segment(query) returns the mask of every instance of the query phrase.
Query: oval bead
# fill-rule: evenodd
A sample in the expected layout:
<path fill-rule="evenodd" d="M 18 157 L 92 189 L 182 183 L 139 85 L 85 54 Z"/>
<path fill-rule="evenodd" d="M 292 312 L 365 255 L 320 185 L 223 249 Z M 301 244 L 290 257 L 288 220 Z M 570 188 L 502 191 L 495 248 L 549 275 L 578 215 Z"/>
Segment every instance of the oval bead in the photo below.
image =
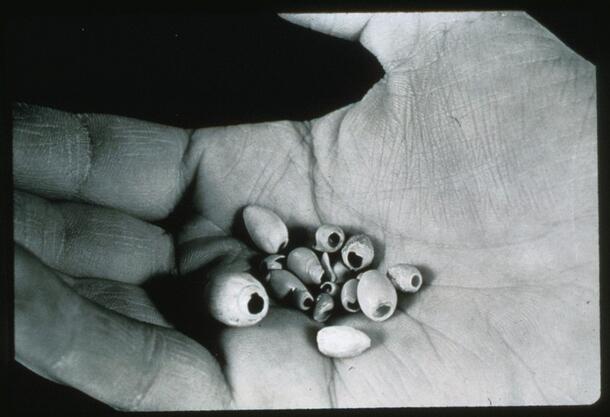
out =
<path fill-rule="evenodd" d="M 326 321 L 330 316 L 334 308 L 334 301 L 332 297 L 327 293 L 321 293 L 316 297 L 316 302 L 313 313 L 313 318 L 315 321 L 322 322 Z"/>
<path fill-rule="evenodd" d="M 325 281 L 329 281 L 336 282 L 337 278 L 333 270 L 328 252 L 323 252 L 320 258 L 320 262 L 323 268 L 324 272 L 323 280 Z"/>
<path fill-rule="evenodd" d="M 421 288 L 423 281 L 421 273 L 415 266 L 407 264 L 398 264 L 389 268 L 387 272 L 387 276 L 395 287 L 399 290 L 405 293 L 415 293 Z"/>
<path fill-rule="evenodd" d="M 341 250 L 341 256 L 344 264 L 351 270 L 356 271 L 364 269 L 372 263 L 374 256 L 374 250 L 372 242 L 369 237 L 363 234 L 359 234 L 349 238 Z"/>
<path fill-rule="evenodd" d="M 315 253 L 310 249 L 303 247 L 297 247 L 288 254 L 287 261 L 287 268 L 300 278 L 306 285 L 318 285 L 321 283 L 324 271 Z"/>
<path fill-rule="evenodd" d="M 353 278 L 344 283 L 342 288 L 340 297 L 342 306 L 346 311 L 351 312 L 356 312 L 360 310 L 357 297 L 357 289 L 359 280 Z"/>
<path fill-rule="evenodd" d="M 371 346 L 371 340 L 364 332 L 348 326 L 327 326 L 318 331 L 316 338 L 318 349 L 323 355 L 333 358 L 348 358 L 358 356 Z"/>
<path fill-rule="evenodd" d="M 332 266 L 334 276 L 337 283 L 342 283 L 346 282 L 349 278 L 351 274 L 351 272 L 344 264 L 341 260 L 337 260 L 333 265 L 333 268 Z"/>
<path fill-rule="evenodd" d="M 278 301 L 286 301 L 304 311 L 309 310 L 313 304 L 313 297 L 301 281 L 295 275 L 288 271 L 284 270 L 272 270 L 268 276 L 268 283 L 271 295 Z"/>
<path fill-rule="evenodd" d="M 251 275 L 247 273 L 223 273 L 215 276 L 206 284 L 203 297 L 208 313 L 217 320 L 229 326 L 241 327 L 254 325 L 264 318 L 268 311 L 269 301 L 268 296 L 262 284 Z"/>
<path fill-rule="evenodd" d="M 268 274 L 270 271 L 275 270 L 284 269 L 281 262 L 286 256 L 279 254 L 273 254 L 265 257 L 261 262 L 259 266 L 260 271 L 264 274 Z"/>
<path fill-rule="evenodd" d="M 315 242 L 314 249 L 323 252 L 333 253 L 340 249 L 343 244 L 345 239 L 345 235 L 343 231 L 339 226 L 325 224 L 318 227 L 315 233 Z"/>
<path fill-rule="evenodd" d="M 333 297 L 337 297 L 340 293 L 341 288 L 340 287 L 337 283 L 330 281 L 326 281 L 328 282 L 323 282 L 320 286 L 320 290 L 325 292 L 332 296 Z"/>
<path fill-rule="evenodd" d="M 383 321 L 389 318 L 394 312 L 397 306 L 397 293 L 394 286 L 387 277 L 375 270 L 370 270 L 360 274 L 357 289 L 357 297 L 360 308 L 367 317 L 374 321 Z"/>
<path fill-rule="evenodd" d="M 249 205 L 243 211 L 243 217 L 246 229 L 255 245 L 261 250 L 269 254 L 274 254 L 285 248 L 288 243 L 288 231 L 286 225 L 278 215 L 271 210 L 261 206 L 255 205 Z"/>

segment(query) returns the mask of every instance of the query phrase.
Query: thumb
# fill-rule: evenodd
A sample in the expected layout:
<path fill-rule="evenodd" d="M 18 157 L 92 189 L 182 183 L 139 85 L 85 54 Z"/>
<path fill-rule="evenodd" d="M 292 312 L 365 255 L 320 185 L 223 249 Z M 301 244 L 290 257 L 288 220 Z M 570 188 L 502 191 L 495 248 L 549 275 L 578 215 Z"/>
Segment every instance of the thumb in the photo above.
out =
<path fill-rule="evenodd" d="M 425 44 L 435 40 L 442 42 L 443 35 L 449 27 L 458 22 L 473 21 L 480 17 L 480 12 L 447 13 L 429 12 L 427 13 L 325 13 L 303 14 L 280 14 L 280 17 L 293 23 L 322 33 L 349 40 L 357 40 L 367 49 L 376 56 L 386 72 L 395 68 L 398 64 L 410 59 L 435 59 L 422 53 L 418 45 Z"/>
<path fill-rule="evenodd" d="M 305 13 L 301 14 L 280 14 L 279 16 L 292 23 L 323 33 L 340 38 L 350 40 L 354 40 L 358 39 L 361 33 L 373 15 L 372 13 Z"/>

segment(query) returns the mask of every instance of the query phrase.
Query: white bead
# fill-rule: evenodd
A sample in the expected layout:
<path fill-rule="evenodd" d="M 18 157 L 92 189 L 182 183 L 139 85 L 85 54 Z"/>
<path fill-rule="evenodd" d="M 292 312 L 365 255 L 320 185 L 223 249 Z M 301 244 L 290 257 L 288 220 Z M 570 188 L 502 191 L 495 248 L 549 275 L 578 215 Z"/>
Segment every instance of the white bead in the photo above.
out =
<path fill-rule="evenodd" d="M 255 205 L 248 205 L 243 212 L 243 217 L 246 229 L 255 245 L 261 250 L 269 254 L 274 254 L 285 248 L 288 242 L 288 231 L 286 225 L 276 213 L 269 209 Z"/>
<path fill-rule="evenodd" d="M 326 356 L 334 358 L 348 358 L 358 356 L 370 347 L 371 341 L 369 337 L 363 332 L 348 326 L 327 326 L 318 331 L 316 339 L 319 351 Z"/>

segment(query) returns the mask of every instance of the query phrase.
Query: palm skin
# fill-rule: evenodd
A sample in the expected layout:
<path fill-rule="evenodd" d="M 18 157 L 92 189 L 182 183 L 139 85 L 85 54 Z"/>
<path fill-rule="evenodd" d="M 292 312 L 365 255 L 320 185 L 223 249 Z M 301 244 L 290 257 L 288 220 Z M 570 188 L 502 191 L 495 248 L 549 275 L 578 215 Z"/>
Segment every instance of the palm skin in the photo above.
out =
<path fill-rule="evenodd" d="M 379 58 L 387 74 L 359 102 L 309 122 L 280 122 L 193 131 L 183 159 L 197 168 L 184 178 L 194 182 L 193 204 L 198 213 L 176 238 L 177 267 L 183 274 L 197 269 L 222 253 L 230 261 L 214 267 L 244 269 L 250 252 L 237 242 L 227 238 L 243 205 L 258 203 L 273 209 L 293 228 L 312 230 L 322 222 L 369 234 L 377 245 L 377 266 L 381 269 L 405 261 L 423 267 L 425 285 L 416 295 L 400 296 L 397 312 L 386 322 L 373 323 L 360 314 L 333 316 L 327 324 L 347 324 L 363 330 L 372 337 L 372 349 L 353 359 L 332 360 L 317 353 L 314 334 L 319 325 L 300 312 L 274 305 L 261 323 L 249 328 L 223 328 L 217 338 L 223 361 L 222 371 L 231 399 L 205 402 L 203 407 L 255 408 L 561 404 L 593 403 L 599 396 L 599 331 L 594 69 L 527 16 L 516 13 L 479 14 L 380 15 L 333 18 L 287 17 L 302 25 L 350 39 L 358 39 Z M 135 403 L 134 408 L 187 408 L 153 399 Z M 197 256 L 215 247 L 215 256 Z"/>

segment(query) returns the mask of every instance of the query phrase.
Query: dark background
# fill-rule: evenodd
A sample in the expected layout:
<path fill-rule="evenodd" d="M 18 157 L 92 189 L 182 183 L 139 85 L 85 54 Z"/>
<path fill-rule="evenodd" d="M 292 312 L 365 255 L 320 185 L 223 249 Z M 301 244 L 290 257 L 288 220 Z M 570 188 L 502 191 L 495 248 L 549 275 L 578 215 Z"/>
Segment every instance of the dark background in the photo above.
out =
<path fill-rule="evenodd" d="M 228 13 L 209 12 L 181 15 L 153 14 L 17 17 L 8 22 L 5 31 L 5 52 L 8 87 L 14 101 L 23 101 L 78 112 L 101 112 L 124 115 L 186 127 L 194 127 L 284 119 L 301 119 L 315 117 L 359 99 L 383 73 L 373 56 L 357 44 L 323 35 L 288 23 L 270 12 Z M 531 14 L 587 59 L 595 61 L 599 44 L 593 35 L 592 10 L 552 11 L 531 9 Z"/>
<path fill-rule="evenodd" d="M 77 112 L 99 112 L 123 115 L 184 127 L 199 127 L 287 119 L 307 119 L 319 116 L 359 99 L 383 73 L 375 58 L 357 44 L 316 33 L 293 25 L 268 12 L 236 13 L 200 12 L 158 14 L 130 12 L 126 14 L 106 13 L 89 16 L 45 13 L 30 17 L 25 10 L 19 14 L 5 20 L 2 76 L 3 86 L 2 98 L 6 103 L 21 101 Z M 9 376 L 9 407 L 16 411 L 68 411 L 107 412 L 110 408 L 70 388 L 48 382 L 16 363 Z M 535 9 L 524 7 L 568 45 L 593 63 L 602 64 L 601 45 L 594 11 L 589 9 Z M 600 89 L 608 85 L 600 73 Z M 600 170 L 600 180 L 608 173 Z M 600 158 L 605 151 L 600 143 Z"/>
<path fill-rule="evenodd" d="M 383 73 L 374 58 L 352 42 L 331 38 L 293 25 L 270 13 L 231 14 L 215 13 L 192 16 L 142 15 L 82 17 L 29 17 L 13 21 L 7 32 L 7 68 L 14 100 L 46 105 L 72 111 L 113 113 L 187 127 L 263 121 L 279 119 L 311 118 L 358 99 Z"/>

